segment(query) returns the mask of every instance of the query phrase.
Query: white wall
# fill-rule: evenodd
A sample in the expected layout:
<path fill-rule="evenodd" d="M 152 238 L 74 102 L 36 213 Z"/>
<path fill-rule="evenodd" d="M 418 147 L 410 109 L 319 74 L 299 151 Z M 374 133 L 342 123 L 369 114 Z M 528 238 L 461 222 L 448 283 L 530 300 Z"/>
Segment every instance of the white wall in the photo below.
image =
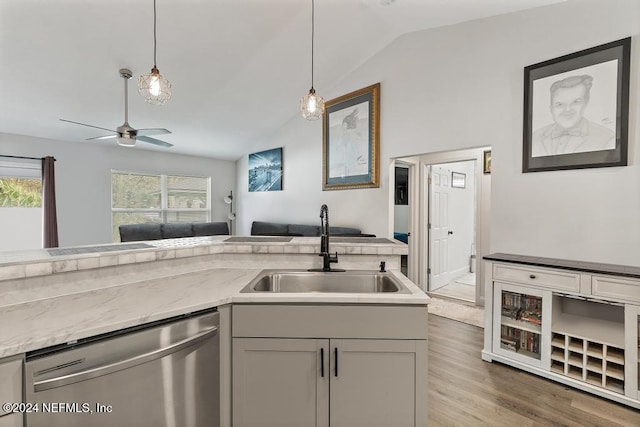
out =
<path fill-rule="evenodd" d="M 0 154 L 7 155 L 38 157 L 50 155 L 55 157 L 57 211 L 60 246 L 71 246 L 111 242 L 111 169 L 128 171 L 206 176 L 211 176 L 212 188 L 212 221 L 227 221 L 228 205 L 223 203 L 223 197 L 236 186 L 235 179 L 235 162 L 170 154 L 157 151 L 123 147 L 103 142 L 69 142 L 0 133 Z"/>
<path fill-rule="evenodd" d="M 238 161 L 237 191 L 238 195 L 237 210 L 238 215 L 237 234 L 250 234 L 251 221 L 263 221 L 286 222 L 302 224 L 320 224 L 319 213 L 321 205 L 326 203 L 329 207 L 331 226 L 359 227 L 364 232 L 387 237 L 388 219 L 388 209 L 387 192 L 380 188 L 334 191 L 322 191 L 322 121 L 309 122 L 300 117 L 296 117 L 270 140 L 266 141 L 263 149 L 283 147 L 283 190 L 275 192 L 248 192 L 248 155 Z M 385 168 L 387 163 L 381 163 L 381 170 Z M 389 186 L 386 181 L 383 186 Z"/>
<path fill-rule="evenodd" d="M 640 206 L 640 153 L 638 149 L 640 113 L 639 75 L 640 47 L 640 0 L 570 0 L 564 3 L 403 36 L 364 64 L 348 78 L 329 89 L 316 87 L 317 92 L 329 99 L 381 81 L 381 188 L 325 192 L 321 190 L 322 138 L 321 123 L 294 118 L 278 132 L 256 143 L 256 150 L 284 146 L 284 191 L 279 194 L 246 192 L 246 158 L 238 161 L 239 205 L 239 231 L 247 234 L 252 220 L 270 220 L 286 222 L 315 222 L 321 202 L 329 205 L 333 224 L 360 226 L 365 232 L 388 235 L 389 197 L 388 158 L 492 145 L 491 232 L 491 251 L 634 265 L 640 265 L 640 222 L 637 218 Z M 629 144 L 629 166 L 625 167 L 546 172 L 522 174 L 523 68 L 528 65 L 622 38 L 632 36 L 632 51 Z"/>
<path fill-rule="evenodd" d="M 42 226 L 43 222 L 42 213 L 42 208 L 0 208 L 0 251 L 38 249 L 42 247 Z"/>

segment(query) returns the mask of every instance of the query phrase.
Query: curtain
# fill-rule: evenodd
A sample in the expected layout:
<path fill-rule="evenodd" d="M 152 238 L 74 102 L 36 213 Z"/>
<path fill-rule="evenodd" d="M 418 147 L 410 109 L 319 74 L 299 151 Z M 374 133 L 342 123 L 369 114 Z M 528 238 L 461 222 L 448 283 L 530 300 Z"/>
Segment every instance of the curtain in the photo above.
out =
<path fill-rule="evenodd" d="M 59 247 L 58 239 L 57 218 L 56 206 L 55 187 L 55 179 L 54 166 L 55 158 L 48 156 L 42 158 L 42 184 L 43 206 L 43 247 L 48 248 Z"/>

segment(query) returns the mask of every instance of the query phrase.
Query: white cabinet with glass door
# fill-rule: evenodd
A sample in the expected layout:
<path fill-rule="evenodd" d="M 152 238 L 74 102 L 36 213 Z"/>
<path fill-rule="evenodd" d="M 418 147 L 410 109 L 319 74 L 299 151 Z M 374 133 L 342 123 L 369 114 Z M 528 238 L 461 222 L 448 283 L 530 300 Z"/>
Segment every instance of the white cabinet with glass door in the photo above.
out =
<path fill-rule="evenodd" d="M 494 289 L 493 352 L 532 366 L 539 367 L 547 366 L 549 362 L 549 338 L 550 334 L 549 323 L 550 316 L 549 303 L 551 292 L 537 289 L 495 282 Z"/>

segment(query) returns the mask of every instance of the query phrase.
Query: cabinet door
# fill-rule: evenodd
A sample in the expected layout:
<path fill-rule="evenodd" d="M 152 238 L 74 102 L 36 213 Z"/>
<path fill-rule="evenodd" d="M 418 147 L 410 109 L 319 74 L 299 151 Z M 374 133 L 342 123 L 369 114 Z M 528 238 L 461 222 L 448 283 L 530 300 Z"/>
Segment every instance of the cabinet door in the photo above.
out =
<path fill-rule="evenodd" d="M 19 403 L 23 401 L 22 396 L 22 356 L 18 358 L 8 358 L 0 361 L 0 403 Z M 6 414 L 0 407 L 0 427 L 19 427 L 23 425 L 23 414 Z"/>
<path fill-rule="evenodd" d="M 533 366 L 550 369 L 550 304 L 551 292 L 537 289 L 494 282 L 493 352 Z"/>
<path fill-rule="evenodd" d="M 629 397 L 636 399 L 640 399 L 640 306 L 625 304 L 625 356 L 624 358 L 625 364 L 624 368 L 625 372 L 625 394 Z"/>
<path fill-rule="evenodd" d="M 319 339 L 233 338 L 233 426 L 238 427 L 307 427 L 328 427 L 329 401 L 329 368 L 328 339 Z"/>
<path fill-rule="evenodd" d="M 355 339 L 331 339 L 330 344 L 331 357 L 330 382 L 330 427 L 372 427 L 379 426 L 410 427 L 427 426 L 427 340 L 377 340 Z"/>
<path fill-rule="evenodd" d="M 21 414 L 12 414 L 10 415 L 0 416 L 0 427 L 22 427 L 23 425 L 23 415 Z"/>

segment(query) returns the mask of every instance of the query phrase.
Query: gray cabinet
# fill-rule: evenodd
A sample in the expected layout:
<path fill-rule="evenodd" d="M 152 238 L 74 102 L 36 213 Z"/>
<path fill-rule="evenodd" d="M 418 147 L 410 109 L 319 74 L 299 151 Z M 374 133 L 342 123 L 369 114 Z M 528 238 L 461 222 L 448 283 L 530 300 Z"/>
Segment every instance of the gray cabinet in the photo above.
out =
<path fill-rule="evenodd" d="M 375 426 L 411 426 L 426 425 L 426 418 L 421 421 L 422 410 L 426 405 L 427 383 L 426 369 L 427 345 L 426 340 L 378 340 L 356 339 L 339 339 L 330 341 L 332 361 L 334 365 L 330 370 L 330 427 Z M 338 363 L 335 367 L 336 351 Z"/>
<path fill-rule="evenodd" d="M 406 307 L 404 313 L 400 307 L 390 311 L 388 307 L 353 307 L 350 320 L 334 331 L 331 323 L 347 313 L 348 307 L 243 306 L 233 316 L 233 425 L 237 427 L 302 426 L 326 427 L 427 426 L 427 369 L 426 308 Z M 371 324 L 381 320 L 387 325 L 382 334 L 379 328 L 372 329 Z M 314 333 L 304 336 L 305 325 L 311 321 L 308 329 Z M 268 325 L 278 325 L 278 332 Z M 320 320 L 327 315 L 326 322 Z"/>
<path fill-rule="evenodd" d="M 328 356 L 328 340 L 304 339 L 291 339 L 233 338 L 233 426 L 290 427 L 304 427 L 327 426 L 329 403 L 328 359 L 325 358 L 323 367 L 321 354 Z"/>
<path fill-rule="evenodd" d="M 22 402 L 22 374 L 23 358 L 21 354 L 20 356 L 3 359 L 0 360 L 0 404 L 5 403 L 18 403 Z M 0 407 L 0 427 L 23 427 L 23 417 L 22 413 L 6 413 Z"/>

